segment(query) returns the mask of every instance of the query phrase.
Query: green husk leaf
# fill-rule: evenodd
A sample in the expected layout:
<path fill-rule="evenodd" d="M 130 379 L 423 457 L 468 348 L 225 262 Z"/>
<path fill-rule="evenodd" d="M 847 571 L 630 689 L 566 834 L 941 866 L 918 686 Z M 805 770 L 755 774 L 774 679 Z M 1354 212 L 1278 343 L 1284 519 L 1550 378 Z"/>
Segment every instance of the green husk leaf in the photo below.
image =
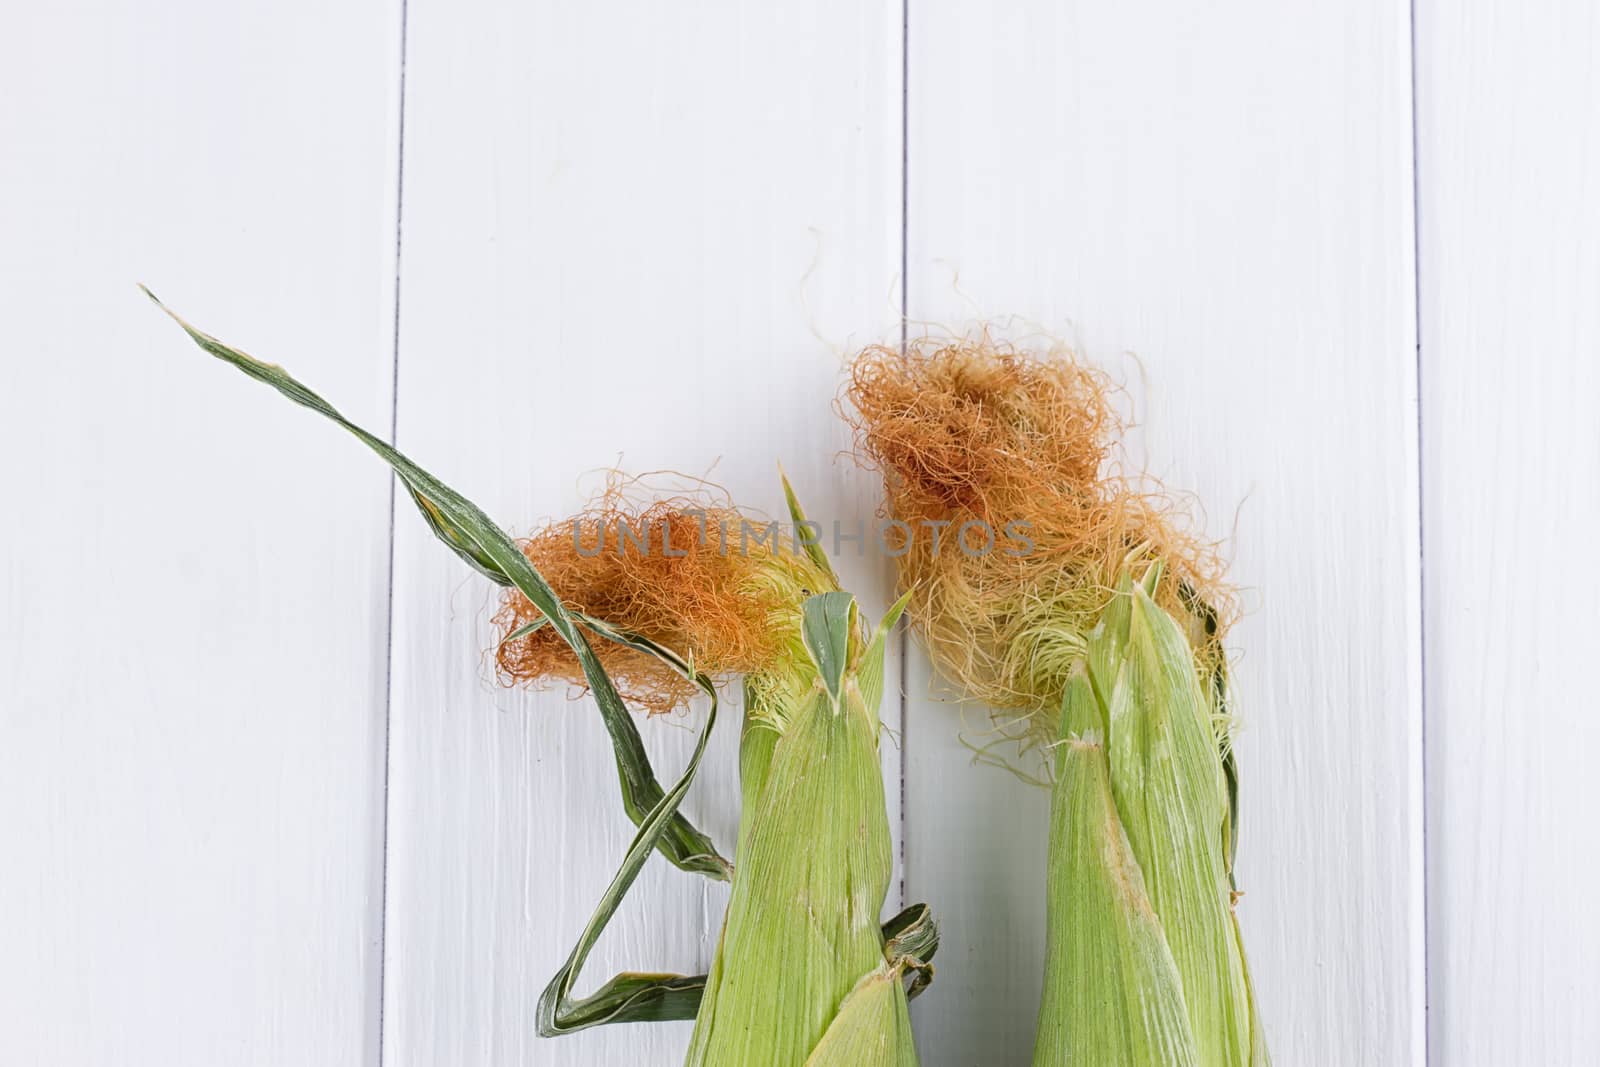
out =
<path fill-rule="evenodd" d="M 1232 913 L 1233 937 L 1240 958 L 1245 984 L 1245 994 L 1251 1023 L 1249 1067 L 1271 1067 L 1271 1061 L 1267 1046 L 1265 1033 L 1243 945 L 1243 938 L 1236 913 Z"/>
<path fill-rule="evenodd" d="M 829 592 L 809 597 L 803 604 L 802 639 L 824 687 L 835 704 L 841 699 L 853 632 L 850 622 L 854 618 L 855 600 L 848 592 Z"/>
<path fill-rule="evenodd" d="M 1114 679 L 1095 678 L 1095 692 L 1110 692 L 1108 758 L 1115 806 L 1181 978 L 1186 1008 L 1201 1064 L 1242 1065 L 1250 1063 L 1252 1019 L 1242 957 L 1233 924 L 1223 828 L 1228 816 L 1228 797 L 1208 700 L 1201 689 L 1189 643 L 1178 623 L 1157 606 L 1141 584 L 1116 599 L 1127 602 L 1127 629 L 1121 657 L 1091 647 L 1090 670 L 1116 668 Z M 1096 639 L 1116 640 L 1110 630 Z"/>
<path fill-rule="evenodd" d="M 781 733 L 771 720 L 764 716 L 751 713 L 751 707 L 762 699 L 748 684 L 744 688 L 746 711 L 740 742 L 740 756 L 741 814 L 735 853 L 736 857 L 744 852 L 752 821 L 743 814 L 755 811 L 765 789 L 773 755 Z"/>
<path fill-rule="evenodd" d="M 801 529 L 810 529 L 813 525 L 805 516 L 793 487 L 780 467 L 779 471 L 788 509 L 797 534 Z M 804 544 L 804 550 L 815 565 L 829 577 L 836 588 L 840 584 L 829 560 L 819 541 L 807 540 Z"/>
<path fill-rule="evenodd" d="M 1037 1067 L 1083 1064 L 1095 1067 L 1194 1067 L 1201 1062 L 1188 1021 L 1181 979 L 1114 803 L 1102 725 L 1105 716 L 1086 677 L 1081 672 L 1069 681 L 1063 701 L 1061 739 L 1056 755 L 1058 773 L 1052 796 L 1047 893 L 1047 964 L 1034 1062 Z"/>
<path fill-rule="evenodd" d="M 805 639 L 818 671 L 817 684 L 803 707 L 784 717 L 785 731 L 746 729 L 746 744 L 760 743 L 761 782 L 747 782 L 733 890 L 688 1056 L 689 1065 L 769 1065 L 795 1067 L 805 1063 L 833 1024 L 842 1003 L 863 978 L 885 967 L 885 936 L 878 917 L 891 873 L 890 841 L 874 722 L 862 705 L 859 685 L 846 684 L 844 670 L 856 617 L 848 597 L 823 593 L 804 602 Z M 877 1029 L 891 1034 L 894 1057 L 913 1055 L 900 1047 L 900 1031 Z M 898 980 L 892 983 L 902 1000 L 905 992 Z"/>
<path fill-rule="evenodd" d="M 1228 729 L 1230 711 L 1228 696 L 1229 682 L 1226 658 L 1218 656 L 1207 680 L 1212 721 L 1220 727 L 1218 741 L 1228 797 L 1228 817 L 1224 825 L 1224 852 L 1231 888 L 1237 889 L 1234 873 L 1240 825 L 1239 780 L 1237 762 Z M 1190 642 L 1192 648 L 1216 640 L 1220 626 L 1216 609 L 1198 595 L 1193 588 L 1186 584 L 1180 588 L 1180 596 L 1198 632 Z"/>
<path fill-rule="evenodd" d="M 805 1063 L 805 1067 L 916 1067 L 917 1062 L 907 1006 L 907 997 L 895 968 L 885 966 L 863 977 L 847 996 L 819 1043 Z"/>
<path fill-rule="evenodd" d="M 142 286 L 141 290 L 180 326 L 201 349 L 271 387 L 290 400 L 338 424 L 384 459 L 403 483 L 435 535 L 469 565 L 500 585 L 514 586 L 534 604 L 575 652 L 598 704 L 615 752 L 624 806 L 631 820 L 640 825 L 665 797 L 631 716 L 569 612 L 511 539 L 476 506 L 432 476 L 386 442 L 345 418 L 336 408 L 277 365 L 261 361 L 193 327 Z M 674 811 L 669 827 L 657 839 L 657 847 L 675 866 L 721 880 L 729 878 L 729 866 L 707 836 Z"/>
<path fill-rule="evenodd" d="M 1116 681 L 1126 650 L 1131 614 L 1133 582 L 1127 571 L 1123 571 L 1119 577 L 1116 592 L 1103 611 L 1088 641 L 1086 659 L 1090 682 L 1094 690 L 1097 708 L 1103 713 L 1109 708 L 1112 697 L 1111 687 Z M 1102 731 L 1109 730 L 1109 721 L 1100 723 Z"/>
<path fill-rule="evenodd" d="M 912 593 L 908 590 L 888 610 L 880 621 L 867 645 L 857 669 L 857 683 L 860 689 L 865 708 L 877 720 L 883 695 L 886 646 L 888 638 L 909 603 Z"/>

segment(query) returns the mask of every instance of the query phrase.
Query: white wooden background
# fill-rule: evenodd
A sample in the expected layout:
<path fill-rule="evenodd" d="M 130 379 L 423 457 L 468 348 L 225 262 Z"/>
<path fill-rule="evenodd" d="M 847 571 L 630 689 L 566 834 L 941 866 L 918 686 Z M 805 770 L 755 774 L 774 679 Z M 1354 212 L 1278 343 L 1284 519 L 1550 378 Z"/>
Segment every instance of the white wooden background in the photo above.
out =
<path fill-rule="evenodd" d="M 192 349 L 132 288 L 141 279 L 207 329 L 283 363 L 518 529 L 578 506 L 609 464 L 710 473 L 741 500 L 778 512 L 774 465 L 782 459 L 813 513 L 850 520 L 875 508 L 875 481 L 838 457 L 849 436 L 829 410 L 847 351 L 913 329 L 998 317 L 1070 338 L 1129 382 L 1150 469 L 1205 499 L 1253 610 L 1236 631 L 1245 807 L 1240 864 L 1247 943 L 1278 1064 L 1580 1064 L 1600 1045 L 1600 916 L 1592 905 L 1600 725 L 1585 674 L 1596 651 L 1600 582 L 1587 558 L 1600 513 L 1600 141 L 1599 16 L 1582 0 L 1133 2 L 505 3 L 500 0 L 71 2 L 12 11 L 0 42 L 0 462 L 8 503 L 0 540 L 0 1065 L 671 1064 L 682 1053 L 687 1023 L 536 1039 L 531 1011 L 627 841 L 600 723 L 583 705 L 496 689 L 483 656 L 492 591 L 442 551 L 355 443 Z M 926 1065 L 1026 1063 L 1039 991 L 1044 793 L 977 766 L 913 646 L 884 753 L 903 874 L 889 901 L 931 901 L 945 931 L 935 986 L 912 1008 Z M 591 970 L 704 967 L 726 895 L 654 862 Z M 725 842 L 735 829 L 734 705 L 689 808 Z M 885 561 L 846 556 L 842 572 L 873 612 L 892 584 Z M 685 723 L 653 722 L 644 733 L 667 768 L 688 754 Z"/>

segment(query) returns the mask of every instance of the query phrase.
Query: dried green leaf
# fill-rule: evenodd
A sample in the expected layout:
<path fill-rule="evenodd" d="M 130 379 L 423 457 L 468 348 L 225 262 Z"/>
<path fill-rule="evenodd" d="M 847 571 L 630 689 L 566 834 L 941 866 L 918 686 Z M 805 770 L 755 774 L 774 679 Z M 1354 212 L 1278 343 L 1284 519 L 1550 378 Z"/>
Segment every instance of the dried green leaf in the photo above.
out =
<path fill-rule="evenodd" d="M 193 327 L 141 286 L 146 295 L 178 324 L 201 349 L 271 387 L 295 403 L 315 411 L 344 428 L 386 461 L 403 483 L 436 536 L 466 562 L 498 584 L 515 586 L 546 616 L 552 626 L 574 650 L 597 701 L 615 750 L 624 807 L 636 825 L 658 806 L 664 793 L 654 774 L 632 718 L 571 615 L 512 540 L 475 505 L 432 476 L 386 442 L 345 418 L 336 408 L 277 365 L 259 360 Z M 659 838 L 658 847 L 674 865 L 718 879 L 727 879 L 729 867 L 709 838 L 680 815 L 674 815 L 670 826 Z"/>
<path fill-rule="evenodd" d="M 806 517 L 791 484 L 780 467 L 779 471 L 788 509 L 797 535 L 802 530 L 809 530 L 815 527 Z M 833 585 L 837 588 L 840 584 L 829 560 L 818 539 L 804 539 L 803 544 L 804 550 L 816 566 L 831 579 Z"/>
<path fill-rule="evenodd" d="M 536 1013 L 538 1033 L 548 1037 L 608 1023 L 684 1018 L 684 1012 L 698 1010 L 706 978 L 628 973 L 615 977 L 590 996 L 573 1000 L 570 993 L 588 956 L 648 858 L 670 826 L 700 764 L 716 718 L 718 696 L 710 680 L 669 651 L 645 639 L 611 630 L 606 624 L 584 617 L 585 624 L 609 631 L 606 636 L 663 660 L 694 682 L 711 701 L 710 710 L 684 774 L 642 820 L 619 869 L 608 886 L 573 950 L 540 996 Z"/>

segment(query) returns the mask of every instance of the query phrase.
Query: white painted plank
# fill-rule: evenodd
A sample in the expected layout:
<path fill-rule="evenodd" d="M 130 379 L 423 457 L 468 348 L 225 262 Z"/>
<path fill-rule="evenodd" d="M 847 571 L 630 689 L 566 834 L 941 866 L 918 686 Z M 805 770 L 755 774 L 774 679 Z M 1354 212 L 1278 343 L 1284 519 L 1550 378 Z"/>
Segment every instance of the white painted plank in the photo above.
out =
<path fill-rule="evenodd" d="M 5 323 L 5 385 L 0 387 L 0 468 L 8 503 L 0 543 L 0 839 L 0 1063 L 24 1065 L 364 1064 L 376 1060 L 388 481 L 349 441 L 200 353 L 133 288 L 141 279 L 214 332 L 289 363 L 358 416 L 383 426 L 389 414 L 397 4 L 175 3 L 153 8 L 94 1 L 13 10 L 0 43 L 0 322 Z"/>
<path fill-rule="evenodd" d="M 1592 410 L 1600 391 L 1600 165 L 1600 84 L 1592 70 L 1600 29 L 1594 6 L 1577 2 L 1428 4 L 1419 7 L 1419 176 L 1428 722 L 1430 1054 L 1451 1067 L 1592 1062 L 1600 1037 L 1600 915 L 1593 904 L 1600 783 L 1592 766 L 1600 740 L 1589 673 L 1600 627 L 1600 580 L 1584 559 L 1600 519 L 1600 427 Z"/>
<path fill-rule="evenodd" d="M 1130 383 L 1153 473 L 1207 502 L 1211 533 L 1236 536 L 1234 578 L 1248 589 L 1251 613 L 1234 631 L 1244 802 L 1240 870 L 1244 932 L 1276 1061 L 1287 1064 L 1420 1063 L 1422 1031 L 1420 724 L 1408 19 L 1403 3 L 1032 3 L 991 7 L 939 1 L 912 5 L 910 17 L 910 317 L 959 325 L 977 316 L 1023 315 L 1018 334 L 1037 328 L 1063 335 Z M 907 892 L 935 900 L 943 919 L 940 1010 L 918 1016 L 919 1036 L 937 1064 L 1026 1063 L 1040 990 L 1045 795 L 995 771 L 969 767 L 949 711 L 913 691 L 908 711 Z"/>
<path fill-rule="evenodd" d="M 871 478 L 836 460 L 847 434 L 830 410 L 847 341 L 883 337 L 898 321 L 892 290 L 899 263 L 899 18 L 896 4 L 608 6 L 410 0 L 399 426 L 401 445 L 515 529 L 574 510 L 601 481 L 579 473 L 621 462 L 635 472 L 663 468 L 710 474 L 740 501 L 781 514 L 775 464 L 782 460 L 815 517 L 870 516 L 878 492 Z M 619 861 L 632 830 L 618 804 L 610 750 L 590 705 L 496 689 L 485 655 L 492 590 L 437 547 L 409 514 L 398 525 L 385 1048 L 387 1065 L 657 1064 L 682 1057 L 690 1024 L 607 1028 L 547 1041 L 534 1036 L 533 1007 Z M 704 969 L 727 893 L 654 859 L 591 962 L 582 992 L 621 968 Z M 686 808 L 730 850 L 737 808 L 735 703 Z M 642 727 L 663 776 L 682 767 L 692 734 L 666 719 Z M 882 611 L 892 582 L 886 566 L 850 557 L 841 570 L 872 612 Z"/>

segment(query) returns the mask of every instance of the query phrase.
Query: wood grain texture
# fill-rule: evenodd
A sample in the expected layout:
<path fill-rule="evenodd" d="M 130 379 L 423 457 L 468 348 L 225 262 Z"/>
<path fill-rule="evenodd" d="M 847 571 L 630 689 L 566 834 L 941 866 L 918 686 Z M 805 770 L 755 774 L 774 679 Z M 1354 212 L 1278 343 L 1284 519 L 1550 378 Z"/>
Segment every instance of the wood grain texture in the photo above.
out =
<path fill-rule="evenodd" d="M 911 319 L 959 327 L 978 317 L 1013 316 L 1012 337 L 1043 331 L 1063 337 L 1127 382 L 1150 471 L 1171 486 L 1195 491 L 1210 509 L 1205 529 L 1230 541 L 1249 612 L 1234 632 L 1244 809 L 1239 867 L 1245 935 L 1274 1057 L 1282 1064 L 1393 1064 L 1421 1062 L 1423 967 L 1416 438 L 1408 20 L 1404 5 L 1028 3 L 992 8 L 939 1 L 913 4 L 910 12 L 909 283 Z M 951 709 L 931 700 L 919 656 L 908 703 L 907 893 L 933 898 L 944 921 L 936 1009 L 916 1017 L 921 1046 L 940 1064 L 1026 1063 L 1040 994 L 1046 795 L 996 770 L 971 767 Z"/>
<path fill-rule="evenodd" d="M 0 983 L 0 1063 L 50 1067 L 375 1064 L 377 1047 L 388 488 L 386 474 L 340 435 L 203 355 L 134 288 L 142 280 L 211 330 L 292 365 L 358 417 L 383 426 L 389 414 L 398 6 L 386 2 L 126 5 L 96 1 L 11 11 L 0 46 L 0 313 L 6 378 L 0 389 L 0 474 L 8 496 L 0 559 Z"/>
<path fill-rule="evenodd" d="M 1419 6 L 1419 166 L 1428 724 L 1430 1048 L 1434 1063 L 1458 1066 L 1592 1062 L 1600 1042 L 1600 922 L 1592 888 L 1600 782 L 1592 766 L 1600 738 L 1590 678 L 1600 615 L 1600 581 L 1583 559 L 1600 517 L 1600 427 L 1592 413 L 1600 388 L 1600 215 L 1600 89 L 1591 60 L 1600 43 L 1600 23 L 1592 4 L 1427 3 Z"/>
<path fill-rule="evenodd" d="M 810 513 L 823 520 L 871 515 L 878 492 L 872 479 L 837 459 L 847 433 L 830 411 L 846 343 L 888 335 L 898 320 L 892 290 L 899 263 L 899 7 L 842 2 L 761 9 L 738 5 L 584 7 L 410 0 L 399 413 L 400 445 L 515 530 L 574 511 L 602 484 L 597 467 L 708 473 L 742 503 L 782 514 L 776 464 L 783 461 Z M 486 657 L 491 594 L 407 515 L 398 523 L 385 1012 L 386 1065 L 658 1064 L 676 1062 L 687 1047 L 689 1023 L 607 1028 L 547 1041 L 534 1036 L 533 1004 L 581 929 L 633 831 L 618 805 L 611 755 L 598 717 L 584 701 L 496 689 Z M 590 963 L 581 993 L 620 969 L 702 970 L 708 965 L 727 892 L 653 859 Z M 737 701 L 733 700 L 686 809 L 731 852 L 736 816 Z M 873 614 L 885 608 L 891 581 L 886 566 L 846 553 L 841 572 Z M 642 729 L 664 776 L 682 767 L 692 740 L 685 723 L 667 718 Z M 898 750 L 884 746 L 891 796 L 898 797 Z"/>

